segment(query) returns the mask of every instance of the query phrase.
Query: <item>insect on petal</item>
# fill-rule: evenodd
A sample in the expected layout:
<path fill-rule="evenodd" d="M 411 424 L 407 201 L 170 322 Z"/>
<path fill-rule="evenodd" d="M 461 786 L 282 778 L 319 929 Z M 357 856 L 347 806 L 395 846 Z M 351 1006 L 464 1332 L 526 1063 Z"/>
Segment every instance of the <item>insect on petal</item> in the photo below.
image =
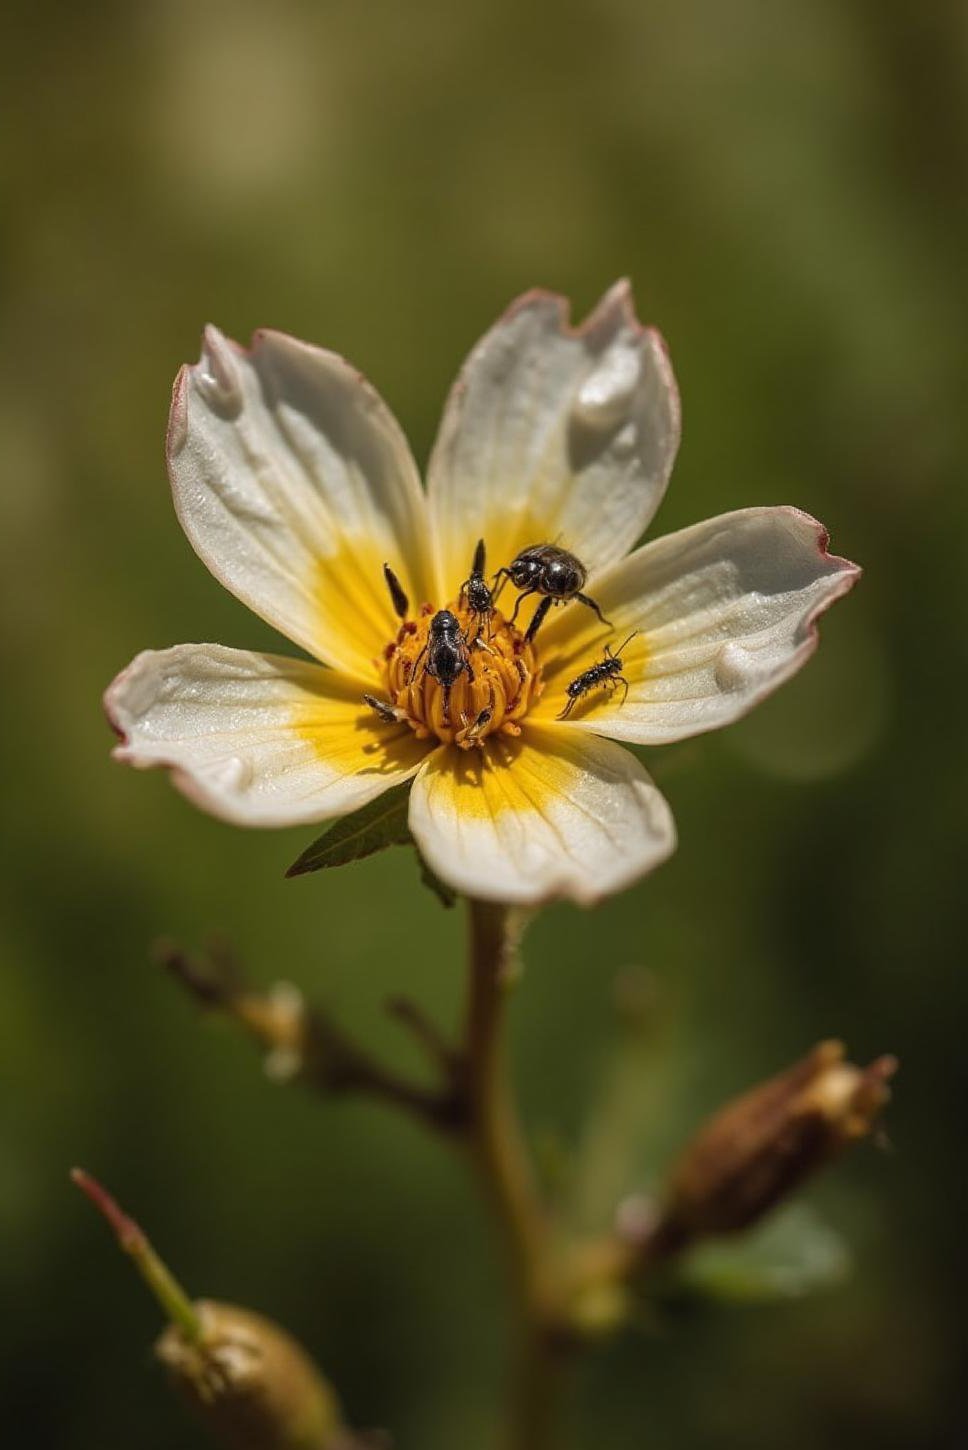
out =
<path fill-rule="evenodd" d="M 827 533 L 816 520 L 793 507 L 741 509 L 649 543 L 596 580 L 597 598 L 615 626 L 606 632 L 586 611 L 564 610 L 545 627 L 543 640 L 546 691 L 534 713 L 537 718 L 554 717 L 567 701 L 567 684 L 602 655 L 604 643 L 617 643 L 633 630 L 637 632 L 621 653 L 629 691 L 592 691 L 571 712 L 566 726 L 641 744 L 660 744 L 724 726 L 741 717 L 799 669 L 817 648 L 817 617 L 853 586 L 860 574 L 858 567 L 827 552 Z"/>

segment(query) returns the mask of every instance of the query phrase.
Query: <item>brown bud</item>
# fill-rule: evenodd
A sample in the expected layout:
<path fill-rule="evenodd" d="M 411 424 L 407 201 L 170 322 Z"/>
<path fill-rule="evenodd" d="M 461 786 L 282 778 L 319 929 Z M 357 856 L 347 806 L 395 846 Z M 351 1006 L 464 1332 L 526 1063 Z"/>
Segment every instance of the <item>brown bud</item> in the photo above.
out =
<path fill-rule="evenodd" d="M 299 1344 L 279 1326 L 257 1314 L 235 1306 L 203 1300 L 194 1304 L 201 1328 L 197 1341 L 189 1338 L 176 1325 L 170 1325 L 156 1343 L 156 1351 L 173 1385 L 218 1442 L 230 1450 L 336 1450 L 344 1434 L 337 1399 Z"/>
<path fill-rule="evenodd" d="M 846 1061 L 844 1044 L 833 1040 L 823 1042 L 790 1068 L 728 1103 L 699 1130 L 671 1175 L 663 1216 L 663 1235 L 680 1243 L 705 1235 L 733 1232 L 747 1228 L 850 1144 L 868 1135 L 890 1094 L 886 1084 L 897 1068 L 896 1058 L 883 1056 L 863 1070 Z"/>
<path fill-rule="evenodd" d="M 166 1368 L 171 1382 L 225 1450 L 361 1450 L 363 1443 L 344 1428 L 336 1395 L 300 1345 L 277 1324 L 250 1311 L 221 1303 L 191 1300 L 154 1249 L 139 1225 L 125 1213 L 102 1185 L 80 1168 L 70 1175 L 110 1225 L 122 1250 L 128 1254 L 170 1322 L 155 1346 L 157 1355 Z"/>

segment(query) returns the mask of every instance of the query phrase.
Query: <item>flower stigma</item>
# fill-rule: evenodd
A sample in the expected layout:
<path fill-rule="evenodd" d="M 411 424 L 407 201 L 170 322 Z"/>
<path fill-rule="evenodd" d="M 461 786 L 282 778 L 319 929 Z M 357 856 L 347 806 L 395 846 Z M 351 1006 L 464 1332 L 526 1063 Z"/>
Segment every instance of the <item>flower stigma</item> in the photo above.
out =
<path fill-rule="evenodd" d="M 387 644 L 381 661 L 388 700 L 420 739 L 434 738 L 465 750 L 481 747 L 486 737 L 498 733 L 508 736 L 520 736 L 521 722 L 543 691 L 542 671 L 534 645 L 496 609 L 486 621 L 467 608 L 466 600 L 460 597 L 446 606 L 459 622 L 464 664 L 449 689 L 432 673 L 433 643 L 430 628 L 436 612 L 431 604 L 423 604 L 416 619 L 404 618 L 394 638 Z"/>

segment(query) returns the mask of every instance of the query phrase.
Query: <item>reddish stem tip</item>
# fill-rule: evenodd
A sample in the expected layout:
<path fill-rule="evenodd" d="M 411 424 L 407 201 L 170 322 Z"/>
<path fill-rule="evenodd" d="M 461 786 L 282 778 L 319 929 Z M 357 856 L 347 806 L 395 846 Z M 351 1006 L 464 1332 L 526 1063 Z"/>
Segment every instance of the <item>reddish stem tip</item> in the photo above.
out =
<path fill-rule="evenodd" d="M 88 1198 L 105 1219 L 115 1234 L 121 1248 L 129 1252 L 145 1245 L 145 1238 L 141 1229 L 129 1216 L 125 1214 L 110 1193 L 95 1179 L 81 1168 L 73 1168 L 70 1174 L 71 1180 Z"/>

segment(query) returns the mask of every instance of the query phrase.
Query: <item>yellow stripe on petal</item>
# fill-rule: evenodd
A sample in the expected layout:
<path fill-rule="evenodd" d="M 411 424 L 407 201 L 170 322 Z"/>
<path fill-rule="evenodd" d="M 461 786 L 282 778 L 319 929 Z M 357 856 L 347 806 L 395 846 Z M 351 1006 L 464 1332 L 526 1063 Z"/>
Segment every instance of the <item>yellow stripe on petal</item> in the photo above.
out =
<path fill-rule="evenodd" d="M 204 810 L 239 825 L 278 826 L 315 822 L 351 812 L 415 773 L 427 751 L 406 727 L 384 723 L 362 701 L 358 684 L 316 664 L 211 645 L 182 645 L 169 650 L 144 652 L 114 681 L 104 698 L 108 716 L 120 739 L 115 756 L 137 767 L 167 766 L 177 787 Z"/>
<path fill-rule="evenodd" d="M 191 543 L 218 579 L 266 620 L 316 657 L 347 673 L 373 680 L 373 660 L 393 631 L 394 620 L 381 573 L 386 559 L 419 602 L 434 590 L 427 508 L 414 461 L 399 426 L 373 389 L 342 358 L 275 332 L 258 333 L 247 351 L 208 328 L 199 364 L 183 369 L 175 386 L 168 437 L 168 461 L 176 509 Z"/>
<path fill-rule="evenodd" d="M 567 700 L 567 685 L 608 645 L 621 653 L 630 690 L 594 691 L 569 717 L 567 725 L 644 745 L 677 740 L 732 723 L 785 681 L 811 656 L 818 642 L 816 622 L 823 611 L 851 588 L 860 573 L 856 566 L 827 552 L 827 532 L 810 516 L 790 507 L 757 507 L 724 515 L 653 541 L 589 583 L 589 589 L 614 626 L 611 631 L 571 603 L 549 619 L 537 639 L 547 689 L 535 712 L 540 719 L 555 716 Z M 623 651 L 620 643 L 634 630 L 639 631 Z"/>
<path fill-rule="evenodd" d="M 626 886 L 665 860 L 676 846 L 673 821 L 667 804 L 635 757 L 613 743 L 557 727 L 533 728 L 529 723 L 522 738 L 490 737 L 478 752 L 466 753 L 453 746 L 437 749 L 418 773 L 411 792 L 410 827 L 422 853 L 437 876 L 458 890 L 479 898 L 528 905 L 563 897 L 588 905 Z"/>
<path fill-rule="evenodd" d="M 342 776 L 354 774 L 375 782 L 380 776 L 388 776 L 388 786 L 413 773 L 428 753 L 428 743 L 417 738 L 407 723 L 387 723 L 364 701 L 358 683 L 330 671 L 316 670 L 323 678 L 322 687 L 305 690 L 292 697 L 289 708 L 289 724 L 295 736 L 310 748 L 326 769 Z"/>
<path fill-rule="evenodd" d="M 570 326 L 566 299 L 537 291 L 519 298 L 471 352 L 450 395 L 429 464 L 428 487 L 436 544 L 446 587 L 453 588 L 455 571 L 467 569 L 477 538 L 486 539 L 490 571 L 509 563 L 517 552 L 530 545 L 553 541 L 575 553 L 592 573 L 622 557 L 642 533 L 662 499 L 678 445 L 680 405 L 662 338 L 638 322 L 628 283 L 614 285 L 580 327 Z"/>
<path fill-rule="evenodd" d="M 397 634 L 400 622 L 393 609 L 383 570 L 384 562 L 389 563 L 409 597 L 412 615 L 427 601 L 422 598 L 405 560 L 368 540 L 343 538 L 339 550 L 317 560 L 314 571 L 314 591 L 317 608 L 318 644 L 313 653 L 325 659 L 327 642 L 338 640 L 344 666 L 372 686 L 382 680 L 384 669 L 384 651 Z"/>

